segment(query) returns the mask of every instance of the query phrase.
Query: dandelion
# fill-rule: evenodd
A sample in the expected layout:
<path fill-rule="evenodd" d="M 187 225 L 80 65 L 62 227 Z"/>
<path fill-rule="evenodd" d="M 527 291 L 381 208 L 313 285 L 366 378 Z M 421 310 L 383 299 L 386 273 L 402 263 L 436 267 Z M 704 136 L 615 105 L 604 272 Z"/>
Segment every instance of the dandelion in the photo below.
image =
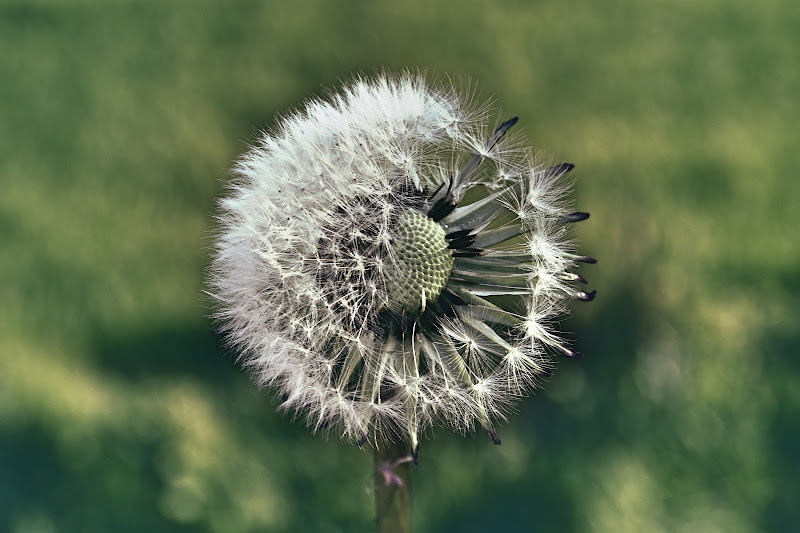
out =
<path fill-rule="evenodd" d="M 465 433 L 481 427 L 500 445 L 494 422 L 505 418 L 513 404 L 530 393 L 553 368 L 551 354 L 578 355 L 553 329 L 568 300 L 592 300 L 595 294 L 576 287 L 584 278 L 573 272 L 578 263 L 594 263 L 594 259 L 576 254 L 568 226 L 589 216 L 569 209 L 564 197 L 569 189 L 563 178 L 574 166 L 568 163 L 549 166 L 507 133 L 517 122 L 516 116 L 489 130 L 485 125 L 487 108 L 475 108 L 453 88 L 428 83 L 422 76 L 408 75 L 358 78 L 327 99 L 308 100 L 303 109 L 287 116 L 236 162 L 228 195 L 222 201 L 209 291 L 218 302 L 217 320 L 258 384 L 279 391 L 283 409 L 300 414 L 314 430 L 330 429 L 359 445 L 403 443 L 417 462 L 420 438 L 428 427 L 441 423 Z"/>

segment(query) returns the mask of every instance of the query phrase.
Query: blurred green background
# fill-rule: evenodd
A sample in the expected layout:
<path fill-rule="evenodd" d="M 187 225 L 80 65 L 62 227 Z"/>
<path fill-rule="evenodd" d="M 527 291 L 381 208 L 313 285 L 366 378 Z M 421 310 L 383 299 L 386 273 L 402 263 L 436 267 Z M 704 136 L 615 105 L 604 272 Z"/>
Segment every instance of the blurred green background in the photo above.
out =
<path fill-rule="evenodd" d="M 499 429 L 504 444 L 496 448 L 482 433 L 464 440 L 440 428 L 422 445 L 420 466 L 413 471 L 415 531 L 718 532 L 789 531 L 800 523 L 796 501 L 800 468 L 800 307 L 799 184 L 800 4 L 783 0 L 651 1 L 618 0 L 336 2 L 0 0 L 0 522 L 0 530 L 14 532 L 106 532 L 371 531 L 373 527 L 371 453 L 318 436 L 273 411 L 275 398 L 255 388 L 211 332 L 202 290 L 214 225 L 212 213 L 232 160 L 279 114 L 355 73 L 407 67 L 471 78 L 502 106 L 502 115 L 520 115 L 519 129 L 555 160 L 576 162 L 576 207 L 593 215 L 577 229 L 582 251 L 601 260 L 582 270 L 599 296 L 592 304 L 575 303 L 573 317 L 562 323 L 586 358 L 560 362 L 556 376 Z"/>

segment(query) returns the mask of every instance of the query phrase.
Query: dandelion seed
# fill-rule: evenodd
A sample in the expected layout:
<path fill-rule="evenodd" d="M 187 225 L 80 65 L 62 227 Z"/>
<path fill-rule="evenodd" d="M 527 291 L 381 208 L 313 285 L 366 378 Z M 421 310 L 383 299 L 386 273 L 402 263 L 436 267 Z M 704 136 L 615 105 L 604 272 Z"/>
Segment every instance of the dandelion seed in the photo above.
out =
<path fill-rule="evenodd" d="M 543 165 L 506 135 L 518 118 L 503 121 L 490 135 L 485 128 L 486 106 L 477 110 L 460 99 L 454 89 L 433 86 L 420 76 L 358 78 L 328 100 L 310 100 L 303 110 L 286 117 L 237 162 L 228 195 L 221 201 L 220 228 L 213 261 L 210 292 L 218 303 L 217 320 L 258 384 L 278 390 L 283 408 L 301 414 L 313 429 L 335 428 L 345 438 L 358 443 L 404 442 L 416 460 L 420 436 L 431 424 L 444 423 L 463 433 L 480 426 L 499 444 L 493 421 L 504 418 L 513 403 L 531 391 L 552 367 L 549 350 L 577 356 L 553 330 L 552 321 L 565 310 L 565 299 L 590 300 L 595 296 L 571 286 L 586 281 L 573 271 L 579 262 L 595 262 L 591 257 L 575 255 L 567 226 L 589 216 L 570 209 L 563 198 L 570 187 L 563 180 L 573 164 Z"/>

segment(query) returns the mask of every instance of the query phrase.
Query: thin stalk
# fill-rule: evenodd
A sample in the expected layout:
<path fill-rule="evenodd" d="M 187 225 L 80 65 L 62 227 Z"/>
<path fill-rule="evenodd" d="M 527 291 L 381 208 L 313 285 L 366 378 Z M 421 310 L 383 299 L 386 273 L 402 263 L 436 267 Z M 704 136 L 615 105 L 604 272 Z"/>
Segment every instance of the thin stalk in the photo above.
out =
<path fill-rule="evenodd" d="M 383 444 L 375 453 L 375 489 L 378 533 L 409 533 L 411 529 L 410 482 L 410 463 L 412 459 L 405 446 L 392 444 Z"/>

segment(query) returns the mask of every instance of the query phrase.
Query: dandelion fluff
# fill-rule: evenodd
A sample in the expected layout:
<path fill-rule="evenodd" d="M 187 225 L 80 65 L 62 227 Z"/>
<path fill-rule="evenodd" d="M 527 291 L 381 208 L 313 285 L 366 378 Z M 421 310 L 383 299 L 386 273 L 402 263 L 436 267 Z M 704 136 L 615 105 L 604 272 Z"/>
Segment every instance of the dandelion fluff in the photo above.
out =
<path fill-rule="evenodd" d="M 308 100 L 303 109 L 288 115 L 237 161 L 227 195 L 222 199 L 210 285 L 218 310 L 215 317 L 259 385 L 279 390 L 283 408 L 301 414 L 315 431 L 334 427 L 343 437 L 360 443 L 406 442 L 416 456 L 420 436 L 428 426 L 443 422 L 464 433 L 480 426 L 499 444 L 493 421 L 503 419 L 515 402 L 531 392 L 552 367 L 552 351 L 576 355 L 550 326 L 570 299 L 589 300 L 595 295 L 573 287 L 584 279 L 573 272 L 577 262 L 594 262 L 591 258 L 575 255 L 567 226 L 589 216 L 571 212 L 564 197 L 569 188 L 563 177 L 574 167 L 568 163 L 548 167 L 505 134 L 518 120 L 514 118 L 487 130 L 485 108 L 474 108 L 451 87 L 429 84 L 422 76 L 406 75 L 355 79 L 327 99 Z"/>

